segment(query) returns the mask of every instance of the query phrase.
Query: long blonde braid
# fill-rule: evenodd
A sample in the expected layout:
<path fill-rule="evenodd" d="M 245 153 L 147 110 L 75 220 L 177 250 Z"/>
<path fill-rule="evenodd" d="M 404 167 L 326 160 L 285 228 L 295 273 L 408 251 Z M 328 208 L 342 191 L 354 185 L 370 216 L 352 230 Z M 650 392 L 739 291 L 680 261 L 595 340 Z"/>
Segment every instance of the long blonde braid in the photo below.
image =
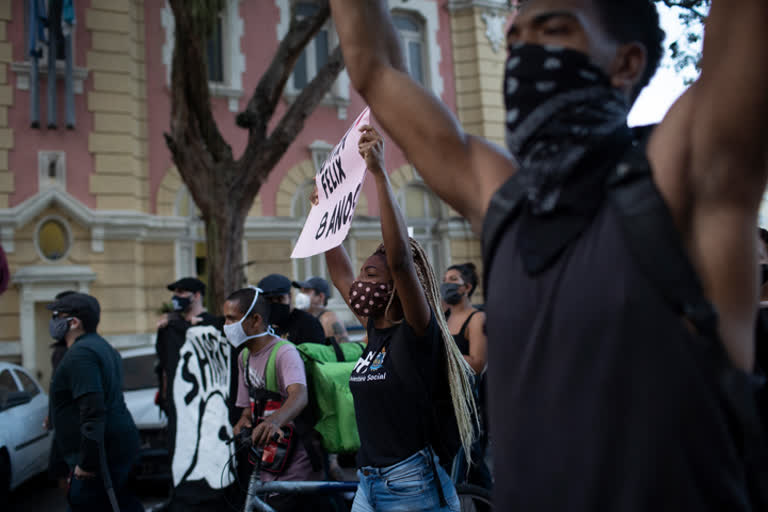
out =
<path fill-rule="evenodd" d="M 471 463 L 471 447 L 474 437 L 475 427 L 479 430 L 479 419 L 470 376 L 475 374 L 462 355 L 449 330 L 441 305 L 441 298 L 439 290 L 439 284 L 433 269 L 423 249 L 415 239 L 409 238 L 411 251 L 418 278 L 422 285 L 428 302 L 434 312 L 441 333 L 446 355 L 446 365 L 453 407 L 467 464 Z M 389 318 L 389 311 L 397 294 L 396 290 L 391 296 L 385 310 L 385 317 Z M 383 243 L 378 252 L 383 252 Z"/>

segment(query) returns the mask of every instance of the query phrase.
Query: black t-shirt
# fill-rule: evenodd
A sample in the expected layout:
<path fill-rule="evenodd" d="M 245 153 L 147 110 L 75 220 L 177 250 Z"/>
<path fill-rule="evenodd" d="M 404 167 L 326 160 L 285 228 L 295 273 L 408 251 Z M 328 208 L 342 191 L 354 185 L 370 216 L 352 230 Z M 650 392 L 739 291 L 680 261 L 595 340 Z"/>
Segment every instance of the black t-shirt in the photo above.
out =
<path fill-rule="evenodd" d="M 165 327 L 158 329 L 156 343 L 156 348 L 159 365 L 159 370 L 166 372 L 170 379 L 172 379 L 179 361 L 179 350 L 184 343 L 186 338 L 186 331 L 192 324 L 186 321 L 182 316 L 177 313 L 170 313 L 168 323 Z M 203 312 L 198 316 L 203 320 L 195 325 L 212 325 L 221 330 L 224 322 L 223 317 L 217 317 L 207 312 Z"/>
<path fill-rule="evenodd" d="M 357 456 L 358 466 L 384 467 L 398 463 L 427 446 L 428 442 L 425 436 L 424 415 L 427 411 L 424 406 L 427 400 L 426 377 L 424 373 L 432 364 L 431 349 L 435 344 L 435 339 L 442 336 L 433 313 L 423 336 L 418 338 L 406 321 L 386 329 L 376 329 L 370 320 L 368 327 L 368 344 L 350 376 L 350 383 L 361 446 Z M 408 367 L 423 370 L 419 375 L 405 374 Z M 411 358 L 411 364 L 403 363 L 403 358 Z"/>
<path fill-rule="evenodd" d="M 56 434 L 55 438 L 61 453 L 71 468 L 79 463 L 80 449 L 80 412 L 77 400 L 84 395 L 91 393 L 102 393 L 106 410 L 104 438 L 108 462 L 130 462 L 135 456 L 138 450 L 138 431 L 126 406 L 122 389 L 123 379 L 122 360 L 120 354 L 104 339 L 96 333 L 87 333 L 80 337 L 67 351 L 55 372 L 51 383 L 52 419 Z"/>
<path fill-rule="evenodd" d="M 717 393 L 717 371 L 707 371 L 708 349 L 686 329 L 681 320 L 635 263 L 612 205 L 606 202 L 588 227 L 547 270 L 532 276 L 524 270 L 517 238 L 519 224 L 516 219 L 508 223 L 488 267 L 487 311 L 489 400 L 491 429 L 494 433 L 495 507 L 499 510 L 644 512 L 649 510 L 748 511 L 743 499 L 745 488 L 744 468 Z"/>
<path fill-rule="evenodd" d="M 301 309 L 293 309 L 289 316 L 287 329 L 277 332 L 279 336 L 290 341 L 296 345 L 304 343 L 324 343 L 325 339 L 325 334 L 321 322 L 311 314 Z"/>

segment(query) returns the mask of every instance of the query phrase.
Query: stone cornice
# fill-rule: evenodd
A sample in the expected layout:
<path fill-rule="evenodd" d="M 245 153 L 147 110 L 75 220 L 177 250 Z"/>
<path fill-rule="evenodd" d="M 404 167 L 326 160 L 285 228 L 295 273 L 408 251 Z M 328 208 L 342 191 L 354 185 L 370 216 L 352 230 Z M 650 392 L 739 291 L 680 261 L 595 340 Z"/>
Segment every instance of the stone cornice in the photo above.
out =
<path fill-rule="evenodd" d="M 451 12 L 455 12 L 468 9 L 477 8 L 487 8 L 506 11 L 507 12 L 511 12 L 514 8 L 510 6 L 508 0 L 449 0 L 447 3 L 447 9 Z"/>

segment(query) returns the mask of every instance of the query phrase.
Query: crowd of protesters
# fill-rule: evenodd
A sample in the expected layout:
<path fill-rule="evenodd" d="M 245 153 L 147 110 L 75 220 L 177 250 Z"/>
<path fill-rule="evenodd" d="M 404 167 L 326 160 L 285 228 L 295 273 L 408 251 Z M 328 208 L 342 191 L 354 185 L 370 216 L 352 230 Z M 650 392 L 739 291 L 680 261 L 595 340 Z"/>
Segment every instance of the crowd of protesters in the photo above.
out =
<path fill-rule="evenodd" d="M 385 171 L 383 136 L 372 126 L 362 126 L 359 151 L 376 186 L 383 242 L 356 270 L 342 245 L 324 253 L 331 282 L 365 332 L 367 341 L 349 379 L 360 443 L 355 465 L 360 483 L 351 510 L 460 510 L 449 468 L 457 463 L 475 484 L 494 489 L 497 510 L 641 511 L 652 510 L 768 510 L 765 371 L 768 367 L 768 231 L 754 231 L 768 173 L 768 70 L 767 5 L 763 0 L 713 1 L 707 24 L 701 76 L 657 127 L 628 128 L 627 113 L 659 66 L 665 38 L 651 0 L 529 0 L 522 3 L 507 32 L 508 54 L 503 85 L 507 151 L 464 132 L 444 105 L 409 74 L 386 0 L 329 0 L 352 85 L 371 108 L 377 123 L 418 169 L 426 184 L 468 221 L 483 239 L 485 307 L 477 308 L 471 298 L 481 279 L 471 262 L 445 268 L 442 284 L 420 245 L 410 237 Z M 299 438 L 285 460 L 273 459 L 264 479 L 305 480 L 324 477 L 301 421 L 309 405 L 307 374 L 297 344 L 347 343 L 350 336 L 336 313 L 327 309 L 331 288 L 321 277 L 298 282 L 274 273 L 252 286 L 231 292 L 218 319 L 203 309 L 204 284 L 193 277 L 171 283 L 174 311 L 161 319 L 157 338 L 160 404 L 168 413 L 175 468 L 185 469 L 175 482 L 171 510 L 215 510 L 230 498 L 180 444 L 189 434 L 180 419 L 192 417 L 204 427 L 214 414 L 190 416 L 174 386 L 212 362 L 196 353 L 195 335 L 216 336 L 227 365 L 221 386 L 233 435 L 248 432 L 253 445 L 266 446 Z M 105 510 L 110 501 L 129 511 L 134 499 L 124 489 L 136 432 L 119 391 L 120 358 L 96 332 L 99 303 L 85 294 L 66 294 L 52 304 L 51 335 L 67 348 L 52 380 L 52 418 L 59 452 L 71 470 L 70 502 L 73 510 Z M 267 498 L 278 511 L 323 508 L 305 497 L 276 495 Z M 222 434 L 198 429 L 195 455 Z M 489 432 L 493 436 L 494 476 L 486 465 Z"/>

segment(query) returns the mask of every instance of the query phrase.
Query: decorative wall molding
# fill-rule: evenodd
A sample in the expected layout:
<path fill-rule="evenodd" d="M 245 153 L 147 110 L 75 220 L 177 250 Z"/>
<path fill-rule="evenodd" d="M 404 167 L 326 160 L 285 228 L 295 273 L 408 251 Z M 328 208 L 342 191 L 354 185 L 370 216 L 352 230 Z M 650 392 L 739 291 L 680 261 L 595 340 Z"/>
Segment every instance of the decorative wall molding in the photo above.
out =
<path fill-rule="evenodd" d="M 20 62 L 12 62 L 10 66 L 11 70 L 16 73 L 16 87 L 20 90 L 29 90 L 30 86 L 30 77 L 32 65 L 30 61 L 24 61 Z M 73 79 L 73 90 L 75 94 L 82 94 L 84 89 L 84 83 L 88 76 L 88 69 L 80 67 L 73 67 L 72 75 Z M 63 79 L 65 76 L 65 67 L 63 61 L 57 59 L 56 68 L 56 72 L 57 78 Z M 47 78 L 48 70 L 46 65 L 39 65 L 38 70 L 41 78 Z"/>
<path fill-rule="evenodd" d="M 507 16 L 498 12 L 487 11 L 482 13 L 482 18 L 486 26 L 485 35 L 491 45 L 494 53 L 498 53 L 505 41 L 506 37 L 504 29 L 507 21 Z"/>
<path fill-rule="evenodd" d="M 449 0 L 447 3 L 447 9 L 452 12 L 476 8 L 487 8 L 511 12 L 515 10 L 515 6 L 510 6 L 508 0 Z"/>

